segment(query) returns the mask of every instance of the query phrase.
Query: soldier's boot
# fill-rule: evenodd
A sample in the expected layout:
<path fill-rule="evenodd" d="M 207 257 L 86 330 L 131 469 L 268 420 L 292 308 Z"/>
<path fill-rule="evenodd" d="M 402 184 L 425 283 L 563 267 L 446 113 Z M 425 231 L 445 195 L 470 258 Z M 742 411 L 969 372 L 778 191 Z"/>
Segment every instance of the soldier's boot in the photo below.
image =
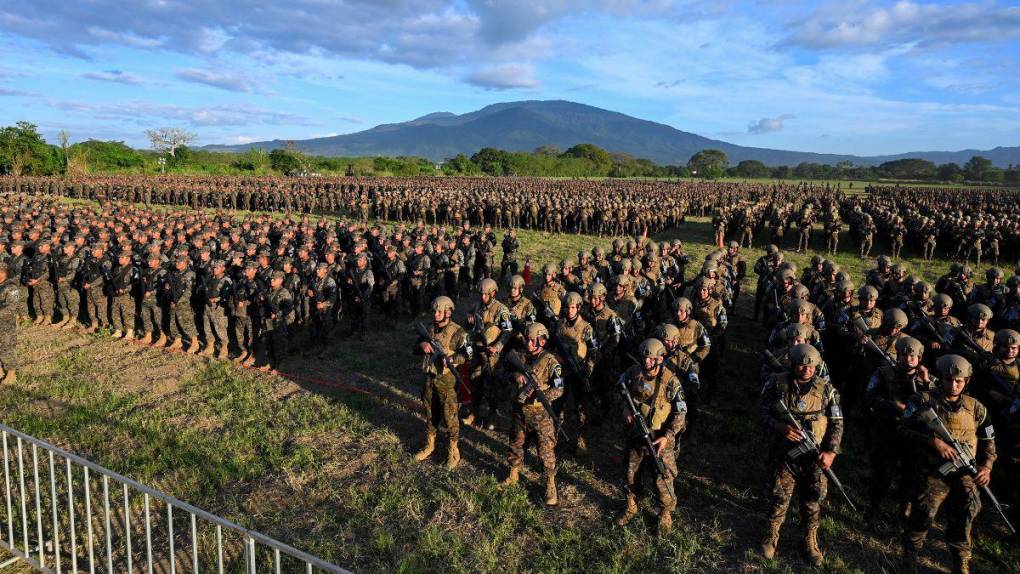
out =
<path fill-rule="evenodd" d="M 161 347 L 165 345 L 167 341 L 166 333 L 160 333 L 160 335 L 152 340 L 151 345 L 155 347 Z"/>
<path fill-rule="evenodd" d="M 224 343 L 216 354 L 216 358 L 222 360 L 229 360 L 229 350 L 228 345 L 225 344 Z"/>
<path fill-rule="evenodd" d="M 819 524 L 812 524 L 808 526 L 805 539 L 805 553 L 808 559 L 813 565 L 818 566 L 822 565 L 824 561 L 824 555 L 820 549 L 818 543 L 818 534 Z"/>
<path fill-rule="evenodd" d="M 615 521 L 615 524 L 619 526 L 624 526 L 627 524 L 637 515 L 638 511 L 637 500 L 636 495 L 632 494 L 628 494 L 627 499 L 627 504 L 625 508 Z"/>
<path fill-rule="evenodd" d="M 2 379 L 0 379 L 0 383 L 5 384 L 12 384 L 16 382 L 16 373 L 13 369 L 5 372 Z"/>
<path fill-rule="evenodd" d="M 120 330 L 118 329 L 113 332 L 111 336 L 116 339 L 121 339 L 124 335 L 124 333 Z"/>
<path fill-rule="evenodd" d="M 190 344 L 185 350 L 186 353 L 193 355 L 198 355 L 201 347 L 201 344 L 197 338 L 191 340 Z"/>
<path fill-rule="evenodd" d="M 254 365 L 256 361 L 255 357 L 253 353 L 248 353 L 250 354 L 245 355 L 241 362 L 240 361 L 241 366 L 246 367 L 250 367 Z"/>
<path fill-rule="evenodd" d="M 436 433 L 428 433 L 426 437 L 426 442 L 423 448 L 413 455 L 415 460 L 420 462 L 425 460 L 435 451 Z"/>
<path fill-rule="evenodd" d="M 555 474 L 550 474 L 546 476 L 546 497 L 545 504 L 548 506 L 554 506 L 558 505 L 558 495 L 555 480 Z"/>
<path fill-rule="evenodd" d="M 663 509 L 659 517 L 658 530 L 659 534 L 667 534 L 671 532 L 673 527 L 672 514 L 672 509 L 668 507 Z"/>
<path fill-rule="evenodd" d="M 65 315 L 60 319 L 62 320 L 52 322 L 52 326 L 59 328 L 61 328 L 70 320 L 70 316 Z"/>
<path fill-rule="evenodd" d="M 510 468 L 509 475 L 500 483 L 500 487 L 505 488 L 511 487 L 515 485 L 519 482 L 520 472 L 520 467 L 514 466 Z"/>
<path fill-rule="evenodd" d="M 970 563 L 970 554 L 953 549 L 951 550 L 953 565 L 951 570 L 952 574 L 970 574 L 969 561 Z"/>
<path fill-rule="evenodd" d="M 133 341 L 135 338 L 135 331 L 132 329 L 127 329 L 125 332 L 124 337 L 126 340 Z"/>
<path fill-rule="evenodd" d="M 458 444 L 457 440 L 450 440 L 447 460 L 445 465 L 448 470 L 452 470 L 456 468 L 460 461 L 460 456 Z"/>
<path fill-rule="evenodd" d="M 210 342 L 201 350 L 200 354 L 207 357 L 216 357 L 216 351 L 214 343 Z"/>
<path fill-rule="evenodd" d="M 760 544 L 760 552 L 763 558 L 770 560 L 774 558 L 778 547 L 782 520 L 771 520 Z"/>
<path fill-rule="evenodd" d="M 179 350 L 183 349 L 183 341 L 181 337 L 176 337 L 167 348 L 167 350 Z"/>

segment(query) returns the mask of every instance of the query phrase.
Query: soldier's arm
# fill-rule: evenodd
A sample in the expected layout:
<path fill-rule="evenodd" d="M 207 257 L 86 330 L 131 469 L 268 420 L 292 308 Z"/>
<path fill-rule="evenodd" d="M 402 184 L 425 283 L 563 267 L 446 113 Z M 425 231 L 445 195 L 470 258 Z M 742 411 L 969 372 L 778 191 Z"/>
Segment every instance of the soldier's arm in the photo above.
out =
<path fill-rule="evenodd" d="M 671 396 L 670 400 L 671 412 L 670 417 L 666 423 L 665 428 L 664 436 L 673 436 L 683 431 L 686 427 L 687 419 L 687 407 L 679 380 L 674 376 L 670 382 Z"/>
<path fill-rule="evenodd" d="M 699 324 L 696 330 L 695 344 L 696 346 L 692 353 L 690 353 L 693 360 L 699 363 L 703 361 L 708 355 L 711 349 L 711 341 L 706 330 Z"/>
<path fill-rule="evenodd" d="M 828 423 L 825 436 L 822 439 L 820 447 L 823 452 L 828 452 L 837 453 L 841 452 L 841 443 L 844 430 L 844 422 L 843 415 L 840 404 L 840 398 L 837 390 L 829 385 L 829 397 L 827 402 L 826 413 L 828 419 Z"/>
<path fill-rule="evenodd" d="M 788 424 L 787 422 L 778 418 L 775 411 L 775 405 L 781 398 L 776 382 L 776 375 L 772 375 L 766 383 L 762 392 L 760 406 L 760 412 L 763 422 L 768 429 L 780 434 L 785 434 Z"/>
<path fill-rule="evenodd" d="M 995 439 L 995 432 L 990 418 L 985 407 L 979 404 L 976 415 L 978 443 L 976 457 L 976 462 L 979 467 L 991 470 L 993 465 L 997 458 Z"/>
<path fill-rule="evenodd" d="M 562 368 L 558 361 L 553 358 L 553 365 L 551 369 L 548 382 L 549 388 L 545 392 L 546 397 L 550 402 L 558 399 L 564 394 L 564 388 L 562 372 Z"/>

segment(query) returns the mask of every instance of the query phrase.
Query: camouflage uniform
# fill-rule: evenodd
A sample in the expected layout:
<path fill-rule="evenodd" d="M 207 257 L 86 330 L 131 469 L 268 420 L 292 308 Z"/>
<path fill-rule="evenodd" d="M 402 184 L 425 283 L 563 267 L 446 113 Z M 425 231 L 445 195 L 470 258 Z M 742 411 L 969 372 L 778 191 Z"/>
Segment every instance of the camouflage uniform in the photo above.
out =
<path fill-rule="evenodd" d="M 555 448 L 557 439 L 554 422 L 547 412 L 534 396 L 525 399 L 518 394 L 514 402 L 514 410 L 510 435 L 510 450 L 507 460 L 512 471 L 523 467 L 526 436 L 532 432 L 537 439 L 538 451 L 547 481 L 556 475 L 556 463 Z M 525 366 L 530 369 L 539 387 L 549 401 L 554 403 L 563 393 L 562 367 L 551 353 L 542 350 L 536 355 L 516 352 Z"/>
<path fill-rule="evenodd" d="M 4 372 L 5 376 L 9 373 L 16 371 L 18 366 L 16 355 L 17 338 L 16 334 L 17 326 L 17 315 L 20 305 L 21 291 L 14 280 L 9 279 L 0 284 L 0 367 Z"/>

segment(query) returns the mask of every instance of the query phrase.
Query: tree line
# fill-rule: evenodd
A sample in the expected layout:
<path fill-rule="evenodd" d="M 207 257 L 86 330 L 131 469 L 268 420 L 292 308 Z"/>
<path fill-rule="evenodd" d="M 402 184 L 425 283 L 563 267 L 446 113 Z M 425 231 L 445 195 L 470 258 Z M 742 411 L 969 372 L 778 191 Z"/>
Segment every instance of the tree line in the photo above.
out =
<path fill-rule="evenodd" d="M 118 141 L 91 140 L 69 145 L 69 136 L 61 131 L 59 146 L 47 143 L 33 123 L 21 122 L 0 129 L 0 174 L 39 175 L 72 175 L 126 173 L 174 173 L 200 175 L 291 175 L 310 174 L 371 176 L 462 175 L 648 178 L 691 177 L 710 179 L 728 177 L 753 179 L 890 180 L 959 183 L 965 182 L 1014 185 L 1020 183 L 1020 165 L 998 168 L 989 159 L 976 155 L 962 166 L 952 163 L 938 165 L 924 159 L 901 159 L 874 166 L 860 166 L 847 161 L 831 165 L 807 162 L 792 166 L 768 166 L 758 160 L 743 160 L 732 166 L 725 152 L 713 149 L 699 151 L 684 163 L 663 165 L 622 153 L 611 152 L 591 144 L 579 144 L 563 150 L 549 144 L 528 152 L 484 148 L 470 156 L 460 154 L 437 163 L 422 157 L 329 157 L 304 154 L 291 141 L 283 148 L 268 151 L 254 148 L 241 152 L 216 152 L 188 147 L 195 135 L 168 127 L 146 131 L 154 149 L 141 151 Z"/>

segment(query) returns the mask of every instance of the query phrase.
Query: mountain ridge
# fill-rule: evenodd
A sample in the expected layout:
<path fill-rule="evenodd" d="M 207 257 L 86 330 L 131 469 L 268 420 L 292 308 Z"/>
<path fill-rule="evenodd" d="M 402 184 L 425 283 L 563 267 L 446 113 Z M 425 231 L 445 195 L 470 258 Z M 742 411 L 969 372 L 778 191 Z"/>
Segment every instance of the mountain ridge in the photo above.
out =
<path fill-rule="evenodd" d="M 531 151 L 546 144 L 565 149 L 581 143 L 590 143 L 612 152 L 624 153 L 661 164 L 683 164 L 696 152 L 710 148 L 719 149 L 727 154 L 732 165 L 744 160 L 758 160 L 770 166 L 785 165 L 794 166 L 803 162 L 827 164 L 849 161 L 857 165 L 869 166 L 906 158 L 926 159 L 937 164 L 953 162 L 962 165 L 974 155 L 983 155 L 999 167 L 1020 163 L 1020 147 L 999 146 L 990 150 L 924 151 L 874 156 L 864 156 L 783 150 L 742 146 L 680 130 L 671 126 L 584 104 L 562 100 L 528 100 L 492 104 L 465 114 L 435 112 L 404 122 L 381 124 L 356 133 L 294 141 L 296 148 L 302 152 L 325 156 L 419 156 L 438 161 L 460 154 L 470 155 L 482 148 L 489 147 L 510 151 Z M 234 145 L 209 145 L 201 148 L 212 151 L 244 151 L 253 147 L 269 150 L 285 147 L 285 139 Z"/>

